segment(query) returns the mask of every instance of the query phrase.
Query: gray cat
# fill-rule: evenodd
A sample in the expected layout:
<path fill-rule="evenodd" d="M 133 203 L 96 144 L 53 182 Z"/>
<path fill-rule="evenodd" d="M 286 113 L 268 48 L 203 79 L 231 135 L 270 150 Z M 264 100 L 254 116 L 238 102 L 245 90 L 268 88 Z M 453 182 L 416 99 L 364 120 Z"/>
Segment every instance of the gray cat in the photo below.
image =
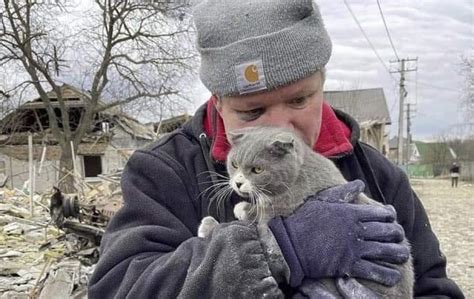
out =
<path fill-rule="evenodd" d="M 234 213 L 237 219 L 248 221 L 257 221 L 260 231 L 265 231 L 262 227 L 266 225 L 270 219 L 277 215 L 288 216 L 303 203 L 305 198 L 329 187 L 347 183 L 340 172 L 330 160 L 316 153 L 291 131 L 272 127 L 254 127 L 234 131 L 231 135 L 230 140 L 232 147 L 227 159 L 227 169 L 231 178 L 226 183 L 227 187 L 219 194 L 228 194 L 230 188 L 246 200 L 237 204 L 234 209 Z M 356 283 L 359 283 L 373 291 L 376 297 L 385 298 L 412 298 L 414 278 L 411 257 L 408 262 L 396 267 L 402 272 L 402 280 L 393 287 L 389 287 L 369 281 L 358 279 Z M 323 279 L 316 282 L 319 287 L 323 287 L 337 298 L 343 298 L 349 296 L 338 291 L 336 284 L 343 282 L 341 278 L 338 283 L 335 279 Z M 203 219 L 198 231 L 198 236 L 205 237 L 210 234 L 217 223 L 215 219 L 209 216 Z M 354 203 L 382 205 L 361 193 Z M 350 298 L 359 298 L 358 294 L 350 294 Z"/>

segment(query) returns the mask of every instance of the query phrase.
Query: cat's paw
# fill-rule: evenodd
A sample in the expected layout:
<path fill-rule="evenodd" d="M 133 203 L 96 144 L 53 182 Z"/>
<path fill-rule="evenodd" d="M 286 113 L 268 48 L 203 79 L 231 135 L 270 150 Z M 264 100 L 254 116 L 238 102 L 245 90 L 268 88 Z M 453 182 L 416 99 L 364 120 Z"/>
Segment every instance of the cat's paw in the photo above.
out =
<path fill-rule="evenodd" d="M 249 217 L 249 213 L 248 212 L 250 208 L 250 203 L 242 201 L 236 204 L 233 211 L 234 212 L 234 216 L 239 220 L 244 221 L 248 221 Z"/>
<path fill-rule="evenodd" d="M 198 229 L 198 237 L 205 238 L 211 234 L 214 229 L 219 223 L 211 216 L 207 216 L 202 219 Z"/>

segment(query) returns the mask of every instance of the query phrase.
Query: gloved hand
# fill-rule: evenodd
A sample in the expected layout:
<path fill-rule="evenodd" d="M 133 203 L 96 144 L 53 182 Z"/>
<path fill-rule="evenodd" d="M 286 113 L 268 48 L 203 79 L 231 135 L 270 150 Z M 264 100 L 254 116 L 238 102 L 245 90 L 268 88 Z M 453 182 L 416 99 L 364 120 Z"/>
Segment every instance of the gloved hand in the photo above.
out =
<path fill-rule="evenodd" d="M 308 279 L 304 279 L 301 285 L 297 289 L 296 294 L 292 296 L 292 299 L 326 299 L 349 298 L 380 299 L 380 297 L 370 289 L 360 283 L 355 279 L 351 278 L 347 279 L 341 278 L 336 279 L 336 291 L 332 288 L 328 289 L 326 285 L 320 280 Z"/>
<path fill-rule="evenodd" d="M 395 222 L 396 216 L 395 210 L 390 206 L 364 205 L 351 203 L 361 190 L 354 192 L 354 184 L 348 184 L 329 189 L 322 192 L 326 198 L 328 194 L 334 194 L 341 197 L 340 201 L 332 199 L 328 202 L 319 200 L 318 193 L 311 198 L 291 215 L 285 218 L 281 217 L 276 217 L 269 222 L 269 226 L 277 242 L 290 269 L 290 286 L 297 287 L 305 277 L 317 279 L 327 277 L 352 277 L 370 280 L 389 286 L 395 285 L 401 278 L 401 273 L 397 270 L 386 265 L 379 264 L 383 262 L 399 264 L 407 261 L 410 253 L 408 248 L 400 243 L 404 238 L 403 228 Z"/>

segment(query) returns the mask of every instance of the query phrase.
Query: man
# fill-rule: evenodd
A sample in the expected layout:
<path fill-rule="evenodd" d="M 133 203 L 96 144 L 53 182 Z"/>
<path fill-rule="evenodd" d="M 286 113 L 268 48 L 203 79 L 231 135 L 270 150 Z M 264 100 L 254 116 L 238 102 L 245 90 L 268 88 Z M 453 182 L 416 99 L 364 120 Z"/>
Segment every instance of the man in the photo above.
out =
<path fill-rule="evenodd" d="M 89 297 L 174 298 L 249 298 L 303 296 L 300 287 L 308 279 L 320 279 L 326 277 L 351 277 L 367 279 L 390 286 L 400 280 L 400 274 L 387 263 L 404 263 L 408 257 L 408 250 L 400 242 L 404 235 L 411 241 L 416 276 L 415 295 L 463 298 L 461 291 L 446 275 L 446 262 L 420 202 L 411 189 L 405 175 L 374 149 L 358 141 L 359 129 L 354 120 L 347 115 L 334 110 L 323 101 L 324 68 L 331 54 L 331 45 L 317 8 L 312 2 L 283 0 L 258 1 L 208 0 L 195 5 L 194 14 L 198 35 L 198 48 L 201 54 L 201 80 L 214 95 L 185 126 L 144 150 L 137 151 L 131 158 L 121 179 L 125 205 L 111 222 L 103 239 L 101 257 L 89 286 Z M 293 129 L 314 149 L 334 161 L 348 181 L 359 179 L 366 184 L 366 194 L 383 203 L 393 205 L 402 228 L 394 221 L 395 213 L 389 208 L 358 206 L 357 214 L 353 204 L 326 203 L 310 200 L 292 216 L 271 223 L 269 238 L 262 238 L 254 226 L 234 220 L 232 208 L 239 200 L 235 194 L 223 203 L 212 202 L 208 191 L 226 171 L 224 162 L 230 148 L 226 134 L 234 129 L 259 125 L 269 125 Z M 210 214 L 221 222 L 209 238 L 197 238 L 196 233 L 201 219 Z M 363 233 L 357 230 L 362 218 L 373 220 Z M 357 251 L 361 244 L 367 251 Z"/>
<path fill-rule="evenodd" d="M 457 188 L 458 184 L 458 181 L 460 173 L 460 168 L 457 164 L 456 162 L 453 162 L 451 169 L 450 167 L 450 172 L 451 182 L 452 188 Z"/>

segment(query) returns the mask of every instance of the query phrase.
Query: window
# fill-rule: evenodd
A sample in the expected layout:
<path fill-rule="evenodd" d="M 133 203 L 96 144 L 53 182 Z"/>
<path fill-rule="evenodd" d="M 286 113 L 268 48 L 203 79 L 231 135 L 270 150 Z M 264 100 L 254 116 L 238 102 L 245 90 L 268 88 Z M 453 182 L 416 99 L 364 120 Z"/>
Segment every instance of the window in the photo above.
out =
<path fill-rule="evenodd" d="M 101 156 L 96 155 L 98 156 L 83 156 L 84 168 L 84 174 L 86 178 L 89 177 L 96 177 L 100 174 L 102 173 L 102 161 Z"/>

